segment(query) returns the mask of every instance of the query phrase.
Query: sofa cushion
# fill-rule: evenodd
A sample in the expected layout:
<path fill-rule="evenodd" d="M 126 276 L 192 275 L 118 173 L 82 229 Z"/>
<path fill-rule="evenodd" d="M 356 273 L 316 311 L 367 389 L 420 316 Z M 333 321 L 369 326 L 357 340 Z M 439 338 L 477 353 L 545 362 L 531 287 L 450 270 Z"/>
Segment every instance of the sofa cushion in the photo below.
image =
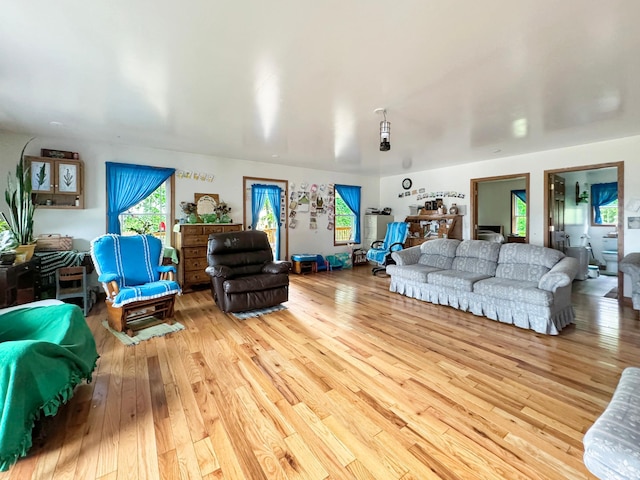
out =
<path fill-rule="evenodd" d="M 439 271 L 440 269 L 426 265 L 416 264 L 410 265 L 388 265 L 386 268 L 386 273 L 403 279 L 424 283 L 428 283 L 428 274 L 435 271 Z"/>
<path fill-rule="evenodd" d="M 473 290 L 474 283 L 483 279 L 489 278 L 489 276 L 479 273 L 461 271 L 451 270 L 440 270 L 428 274 L 428 283 L 434 285 L 441 287 L 455 289 L 470 292 Z"/>
<path fill-rule="evenodd" d="M 428 266 L 446 270 L 451 268 L 454 257 L 455 258 L 457 249 L 461 241 L 454 239 L 437 239 L 424 242 L 421 246 L 421 254 L 418 263 Z"/>
<path fill-rule="evenodd" d="M 549 306 L 553 304 L 553 293 L 548 291 L 537 288 L 537 282 L 520 281 L 516 282 L 510 279 L 492 277 L 476 282 L 473 287 L 473 292 L 478 294 L 505 300 L 544 306 Z"/>
<path fill-rule="evenodd" d="M 143 285 L 132 287 L 122 287 L 117 295 L 112 299 L 112 307 L 119 308 L 125 305 L 145 300 L 149 300 L 166 296 L 173 295 L 180 293 L 180 287 L 178 283 L 174 281 L 163 280 L 147 283 Z"/>
<path fill-rule="evenodd" d="M 540 246 L 525 244 L 509 243 L 501 246 L 495 277 L 521 281 L 525 281 L 538 282 L 542 276 L 546 273 L 565 256 L 562 252 L 552 249 Z"/>
<path fill-rule="evenodd" d="M 498 257 L 500 250 L 501 244 L 480 240 L 466 240 L 461 242 L 457 248 L 455 257 L 452 263 L 452 270 L 468 272 L 490 276 L 495 276 Z"/>

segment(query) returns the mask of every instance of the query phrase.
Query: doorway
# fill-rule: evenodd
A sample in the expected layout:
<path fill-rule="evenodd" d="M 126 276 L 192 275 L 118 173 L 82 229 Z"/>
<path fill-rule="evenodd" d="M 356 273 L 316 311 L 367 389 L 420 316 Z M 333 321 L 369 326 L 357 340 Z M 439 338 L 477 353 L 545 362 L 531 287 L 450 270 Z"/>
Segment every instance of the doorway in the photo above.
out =
<path fill-rule="evenodd" d="M 471 217 L 470 221 L 471 231 L 470 239 L 495 239 L 496 241 L 528 243 L 529 233 L 529 210 L 528 206 L 530 173 L 517 174 L 471 179 L 470 191 L 472 195 L 471 202 Z"/>
<path fill-rule="evenodd" d="M 243 222 L 245 231 L 252 228 L 253 211 L 252 198 L 252 189 L 254 185 L 262 185 L 279 187 L 281 191 L 280 200 L 276 205 L 269 198 L 265 199 L 264 205 L 259 214 L 260 218 L 256 226 L 257 230 L 264 231 L 267 235 L 274 254 L 274 259 L 284 260 L 288 260 L 289 256 L 288 249 L 288 226 L 286 220 L 288 217 L 288 206 L 286 200 L 288 197 L 288 181 L 279 179 L 275 179 L 255 177 L 243 177 Z"/>
<path fill-rule="evenodd" d="M 613 243 L 617 248 L 617 259 L 624 257 L 624 210 L 624 162 L 613 162 L 582 166 L 544 171 L 545 202 L 544 209 L 548 218 L 544 223 L 544 232 L 545 246 L 562 250 L 586 247 L 589 264 L 588 277 L 579 278 L 589 284 L 576 285 L 575 291 L 579 293 L 616 298 L 620 303 L 624 298 L 623 286 L 624 278 L 618 271 L 612 272 L 604 267 L 606 263 L 601 252 L 608 249 L 604 245 Z M 592 192 L 591 185 L 617 181 L 617 218 L 610 219 L 609 223 L 599 224 L 594 221 L 594 212 L 591 196 Z M 562 206 L 558 200 L 558 178 L 562 178 L 563 185 Z M 583 251 L 577 258 L 586 256 Z"/>

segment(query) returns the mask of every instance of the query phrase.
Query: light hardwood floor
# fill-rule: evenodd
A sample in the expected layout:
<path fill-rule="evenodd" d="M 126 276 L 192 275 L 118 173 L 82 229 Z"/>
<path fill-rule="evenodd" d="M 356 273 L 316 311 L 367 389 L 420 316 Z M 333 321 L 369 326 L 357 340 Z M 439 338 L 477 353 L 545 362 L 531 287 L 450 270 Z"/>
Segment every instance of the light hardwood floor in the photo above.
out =
<path fill-rule="evenodd" d="M 187 330 L 126 348 L 99 324 L 106 312 L 102 303 L 88 317 L 101 356 L 91 384 L 79 386 L 73 398 L 44 428 L 45 437 L 0 480 L 7 479 L 297 479 L 560 479 L 591 478 L 582 463 L 582 435 L 608 403 L 623 367 L 637 364 L 640 351 L 640 326 L 633 311 L 610 299 L 574 294 L 577 321 L 558 336 L 545 336 L 441 306 L 435 306 L 388 292 L 388 278 L 373 277 L 368 268 L 291 277 L 289 309 L 242 322 L 219 311 L 206 291 L 183 295 L 178 302 L 176 317 Z"/>

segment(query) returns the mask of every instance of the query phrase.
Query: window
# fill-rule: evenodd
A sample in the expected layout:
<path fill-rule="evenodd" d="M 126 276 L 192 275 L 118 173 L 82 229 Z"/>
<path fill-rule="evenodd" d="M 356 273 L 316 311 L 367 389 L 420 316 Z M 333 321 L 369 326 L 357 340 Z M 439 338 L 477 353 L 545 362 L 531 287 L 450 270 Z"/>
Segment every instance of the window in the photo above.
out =
<path fill-rule="evenodd" d="M 618 186 L 616 181 L 609 183 L 600 183 L 591 185 L 591 201 L 593 214 L 592 221 L 592 225 L 617 225 L 618 215 Z"/>
<path fill-rule="evenodd" d="M 618 201 L 617 199 L 606 205 L 599 206 L 600 216 L 600 221 L 598 222 L 595 221 L 595 207 L 594 210 L 594 219 L 593 223 L 597 225 L 617 225 L 618 217 Z"/>
<path fill-rule="evenodd" d="M 151 195 L 168 180 L 172 178 L 175 172 L 174 168 L 163 168 L 111 162 L 106 162 L 107 220 L 107 233 L 120 234 L 122 226 L 121 215 L 134 207 Z M 171 219 L 166 218 L 165 225 L 171 225 Z M 171 187 L 168 193 L 171 198 Z"/>
<path fill-rule="evenodd" d="M 525 237 L 527 233 L 527 217 L 526 194 L 526 190 L 511 190 L 511 233 L 514 235 Z"/>
<path fill-rule="evenodd" d="M 127 210 L 119 216 L 121 227 L 122 235 L 148 234 L 152 234 L 159 237 L 164 241 L 166 233 L 166 225 L 170 223 L 167 214 L 168 210 L 167 203 L 167 182 L 165 182 L 147 197 L 137 204 Z"/>
<path fill-rule="evenodd" d="M 349 243 L 360 243 L 360 187 L 335 184 L 335 188 L 334 209 L 335 213 L 334 230 L 334 245 L 345 245 Z"/>

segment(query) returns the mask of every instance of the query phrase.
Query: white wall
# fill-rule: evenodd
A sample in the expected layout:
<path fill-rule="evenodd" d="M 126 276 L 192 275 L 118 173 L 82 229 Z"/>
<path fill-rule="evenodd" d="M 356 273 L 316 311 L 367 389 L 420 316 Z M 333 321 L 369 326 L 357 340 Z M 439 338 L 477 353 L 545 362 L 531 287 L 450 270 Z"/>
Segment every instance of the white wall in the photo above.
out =
<path fill-rule="evenodd" d="M 362 186 L 362 209 L 379 203 L 379 181 L 377 177 L 322 171 L 285 166 L 154 149 L 125 146 L 88 141 L 48 138 L 36 138 L 27 148 L 26 154 L 39 155 L 41 147 L 78 152 L 85 165 L 85 210 L 36 209 L 34 221 L 35 234 L 58 233 L 74 236 L 74 249 L 88 250 L 90 240 L 104 233 L 106 223 L 105 162 L 109 161 L 166 167 L 210 173 L 216 176 L 212 182 L 189 179 L 176 179 L 176 192 L 175 196 L 176 216 L 180 216 L 179 201 L 193 201 L 193 193 L 217 193 L 232 209 L 232 217 L 235 222 L 242 222 L 242 176 L 284 179 L 299 185 L 303 182 L 319 184 L 339 183 Z M 308 214 L 298 213 L 298 227 L 290 232 L 289 253 L 315 253 L 328 254 L 347 250 L 346 247 L 333 247 L 333 231 L 327 230 L 327 215 L 318 216 L 318 229 L 313 231 L 308 228 Z M 0 131 L 0 190 L 4 194 L 8 170 L 13 171 L 21 150 L 29 137 Z M 6 211 L 6 203 L 2 201 L 2 211 Z"/>
<path fill-rule="evenodd" d="M 640 135 L 620 139 L 538 152 L 530 154 L 495 159 L 474 163 L 407 174 L 384 177 L 380 179 L 381 204 L 392 206 L 396 221 L 401 221 L 408 213 L 410 204 L 416 204 L 415 196 L 398 197 L 397 193 L 402 191 L 401 182 L 404 177 L 411 177 L 415 186 L 429 190 L 444 191 L 451 190 L 464 193 L 465 199 L 457 199 L 457 204 L 467 206 L 467 214 L 464 218 L 464 238 L 470 238 L 469 209 L 470 179 L 530 172 L 530 184 L 528 205 L 530 217 L 530 244 L 544 245 L 543 231 L 546 214 L 544 210 L 544 170 L 575 167 L 610 162 L 624 161 L 624 183 L 625 207 L 634 199 L 640 200 L 640 162 L 637 157 L 640 150 Z M 640 252 L 640 229 L 627 229 L 627 220 L 628 216 L 640 216 L 640 212 L 633 212 L 625 208 L 624 215 L 624 253 Z M 629 279 L 625 278 L 624 296 L 630 296 Z"/>
<path fill-rule="evenodd" d="M 478 203 L 481 207 L 478 212 L 478 225 L 502 225 L 504 234 L 506 236 L 511 233 L 511 190 L 522 190 L 526 188 L 526 180 L 523 178 L 509 181 L 500 181 L 482 182 L 478 184 Z"/>
<path fill-rule="evenodd" d="M 85 249 L 90 239 L 105 232 L 105 162 L 110 161 L 172 167 L 213 173 L 217 178 L 211 183 L 205 182 L 210 193 L 217 193 L 237 212 L 242 208 L 242 175 L 287 179 L 296 183 L 342 183 L 363 186 L 363 209 L 370 206 L 390 206 L 396 220 L 401 221 L 409 214 L 409 206 L 421 203 L 416 198 L 421 188 L 426 192 L 454 192 L 465 197 L 444 197 L 445 204 L 457 203 L 464 215 L 463 236 L 470 239 L 469 210 L 469 191 L 471 179 L 530 172 L 530 243 L 544 245 L 543 230 L 546 213 L 544 209 L 544 170 L 568 167 L 577 167 L 615 161 L 625 161 L 625 175 L 624 190 L 627 204 L 634 199 L 640 199 L 640 162 L 637 158 L 640 147 L 640 135 L 621 139 L 495 159 L 469 164 L 380 178 L 313 170 L 184 153 L 81 141 L 47 138 L 39 138 L 30 143 L 27 153 L 37 155 L 42 148 L 78 151 L 85 163 L 85 211 L 41 210 L 36 212 L 35 233 L 60 233 L 72 235 L 77 239 L 74 248 Z M 334 251 L 331 232 L 326 229 L 326 219 L 321 219 L 317 232 L 302 228 L 291 231 L 290 253 L 312 252 L 325 254 Z M 0 190 L 5 192 L 7 171 L 14 169 L 20 150 L 29 137 L 0 131 Z M 625 209 L 624 226 L 625 230 L 624 253 L 640 251 L 640 230 L 627 230 L 627 217 L 640 215 Z M 177 182 L 175 203 L 193 198 L 193 193 L 203 190 L 200 183 L 194 181 Z M 413 179 L 412 194 L 405 196 L 400 182 L 406 177 Z M 6 212 L 6 205 L 2 201 L 2 210 Z"/>

